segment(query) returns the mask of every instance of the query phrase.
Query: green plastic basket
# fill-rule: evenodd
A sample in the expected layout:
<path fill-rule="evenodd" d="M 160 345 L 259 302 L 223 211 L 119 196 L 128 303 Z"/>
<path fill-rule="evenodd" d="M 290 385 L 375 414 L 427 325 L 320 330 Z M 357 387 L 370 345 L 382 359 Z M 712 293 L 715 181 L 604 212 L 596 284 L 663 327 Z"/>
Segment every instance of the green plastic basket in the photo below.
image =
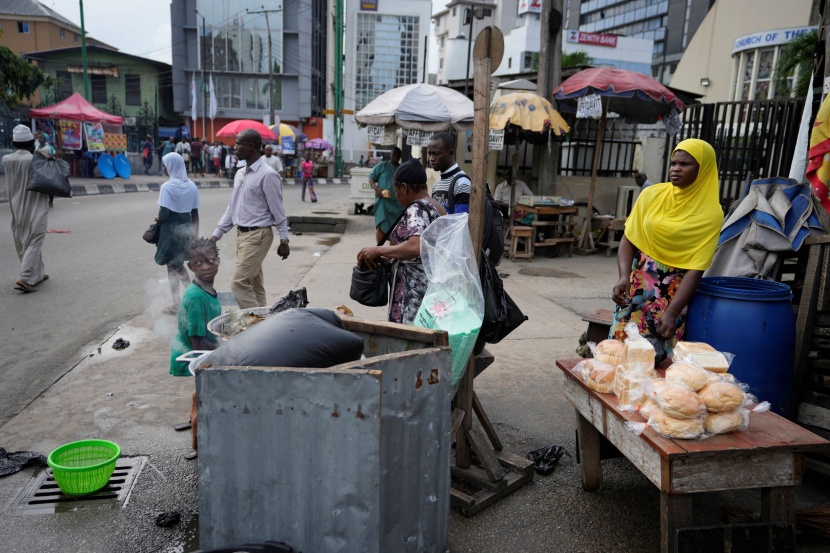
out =
<path fill-rule="evenodd" d="M 62 492 L 68 495 L 83 495 L 92 493 L 106 486 L 115 468 L 116 462 L 121 454 L 120 447 L 115 443 L 103 440 L 83 440 L 62 445 L 50 453 L 47 460 L 48 465 L 52 468 L 54 478 Z"/>

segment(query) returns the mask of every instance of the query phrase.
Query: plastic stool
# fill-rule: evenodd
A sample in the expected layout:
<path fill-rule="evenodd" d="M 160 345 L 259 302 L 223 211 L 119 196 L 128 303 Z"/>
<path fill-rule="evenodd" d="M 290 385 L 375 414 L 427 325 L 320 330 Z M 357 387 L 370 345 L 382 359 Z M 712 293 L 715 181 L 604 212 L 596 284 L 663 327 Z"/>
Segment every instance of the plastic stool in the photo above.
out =
<path fill-rule="evenodd" d="M 511 259 L 523 258 L 532 259 L 533 257 L 533 250 L 534 230 L 532 227 L 520 226 L 513 226 L 512 233 L 510 255 Z M 519 240 L 523 240 L 523 246 L 521 251 L 519 251 Z"/>

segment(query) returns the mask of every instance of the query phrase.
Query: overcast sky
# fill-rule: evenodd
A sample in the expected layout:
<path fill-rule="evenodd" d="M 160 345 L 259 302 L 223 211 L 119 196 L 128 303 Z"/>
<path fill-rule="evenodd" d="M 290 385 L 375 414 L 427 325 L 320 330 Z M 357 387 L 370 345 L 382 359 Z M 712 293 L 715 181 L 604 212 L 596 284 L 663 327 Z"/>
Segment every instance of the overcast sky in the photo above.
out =
<path fill-rule="evenodd" d="M 123 52 L 164 62 L 170 64 L 172 59 L 171 48 L 170 0 L 84 0 L 84 16 L 87 35 L 117 48 Z M 43 4 L 53 9 L 80 27 L 79 0 L 40 0 Z M 428 69 L 431 73 L 437 71 L 438 62 L 434 54 L 434 38 L 430 42 L 430 61 Z M 448 0 L 432 0 L 432 14 L 445 7 Z M 431 37 L 433 26 L 428 21 Z"/>

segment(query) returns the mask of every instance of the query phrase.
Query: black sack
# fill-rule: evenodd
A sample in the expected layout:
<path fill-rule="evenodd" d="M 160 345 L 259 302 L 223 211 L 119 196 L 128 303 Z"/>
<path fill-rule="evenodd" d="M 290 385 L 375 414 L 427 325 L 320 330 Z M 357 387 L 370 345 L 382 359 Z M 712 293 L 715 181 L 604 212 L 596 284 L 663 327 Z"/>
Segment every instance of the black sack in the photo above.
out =
<path fill-rule="evenodd" d="M 144 231 L 142 237 L 145 242 L 152 244 L 157 244 L 159 239 L 160 223 L 155 222 L 150 225 L 148 229 Z"/>
<path fill-rule="evenodd" d="M 390 271 L 389 266 L 383 262 L 377 261 L 375 268 L 356 266 L 353 269 L 350 290 L 349 294 L 350 298 L 363 305 L 372 307 L 385 306 L 389 302 Z"/>
<path fill-rule="evenodd" d="M 488 256 L 482 256 L 480 275 L 484 300 L 484 316 L 478 339 L 479 343 L 483 342 L 495 344 L 500 341 L 528 319 L 504 289 L 503 284 L 494 265 Z"/>
<path fill-rule="evenodd" d="M 343 328 L 340 318 L 333 311 L 317 308 L 294 308 L 276 314 L 232 337 L 204 358 L 198 366 L 239 366 L 325 368 L 360 359 L 363 352 L 363 338 Z"/>
<path fill-rule="evenodd" d="M 72 197 L 72 190 L 69 181 L 70 166 L 67 162 L 61 159 L 47 157 L 37 151 L 33 154 L 32 163 L 32 168 L 26 190 L 55 196 L 68 198 Z"/>

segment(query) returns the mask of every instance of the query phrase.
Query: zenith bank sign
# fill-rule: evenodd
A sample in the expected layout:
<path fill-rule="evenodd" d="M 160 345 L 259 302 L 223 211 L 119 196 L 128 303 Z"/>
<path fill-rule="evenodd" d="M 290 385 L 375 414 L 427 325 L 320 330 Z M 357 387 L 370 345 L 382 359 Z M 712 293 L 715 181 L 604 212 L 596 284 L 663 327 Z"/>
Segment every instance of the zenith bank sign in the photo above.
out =
<path fill-rule="evenodd" d="M 615 35 L 583 32 L 574 30 L 572 31 L 567 31 L 567 42 L 593 45 L 614 48 L 617 46 L 617 36 Z"/>

